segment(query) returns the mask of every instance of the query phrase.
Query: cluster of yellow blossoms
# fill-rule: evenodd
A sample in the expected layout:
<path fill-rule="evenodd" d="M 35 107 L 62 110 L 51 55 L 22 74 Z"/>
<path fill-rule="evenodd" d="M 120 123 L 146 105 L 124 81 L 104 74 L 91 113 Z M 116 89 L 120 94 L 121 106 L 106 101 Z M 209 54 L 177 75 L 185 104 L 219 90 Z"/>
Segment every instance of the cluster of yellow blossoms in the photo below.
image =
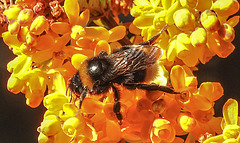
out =
<path fill-rule="evenodd" d="M 130 14 L 136 18 L 130 25 L 119 22 L 116 16 L 120 13 L 127 15 L 132 2 L 131 0 L 100 1 L 96 0 L 66 0 L 62 1 L 54 0 L 17 0 L 14 4 L 8 5 L 4 0 L 5 9 L 2 9 L 4 15 L 0 15 L 8 21 L 8 30 L 2 33 L 3 40 L 17 57 L 8 63 L 7 70 L 12 73 L 7 84 L 8 90 L 14 93 L 22 92 L 26 98 L 26 104 L 33 108 L 40 105 L 42 101 L 47 110 L 44 114 L 44 118 L 39 128 L 39 143 L 83 143 L 98 142 L 103 143 L 122 142 L 146 142 L 161 143 L 173 142 L 177 143 L 198 141 L 206 143 L 215 142 L 240 142 L 240 125 L 238 119 L 238 104 L 236 100 L 230 98 L 223 107 L 223 117 L 214 117 L 214 102 L 223 96 L 223 88 L 219 82 L 202 82 L 198 88 L 197 78 L 193 75 L 192 70 L 199 62 L 206 63 L 215 55 L 225 58 L 232 53 L 235 47 L 232 43 L 235 33 L 233 27 L 237 25 L 240 16 L 228 17 L 236 13 L 239 9 L 238 0 L 134 0 Z M 128 90 L 119 85 L 115 85 L 120 91 L 121 112 L 123 119 L 121 126 L 113 110 L 114 98 L 112 89 L 103 96 L 87 95 L 83 102 L 79 110 L 79 99 L 71 100 L 67 91 L 69 79 L 74 75 L 79 68 L 83 60 L 94 56 L 104 49 L 110 55 L 114 49 L 120 48 L 122 43 L 128 43 L 126 36 L 127 30 L 135 35 L 131 38 L 132 43 L 136 44 L 152 37 L 162 29 L 167 23 L 168 29 L 162 33 L 155 45 L 163 49 L 163 55 L 159 62 L 159 76 L 153 82 L 160 85 L 171 86 L 176 91 L 187 94 L 171 95 L 160 91 Z M 115 15 L 114 19 L 110 14 L 110 10 Z M 180 137 L 188 135 L 185 140 Z M 122 38 L 126 41 L 119 42 Z"/>
<path fill-rule="evenodd" d="M 235 36 L 233 27 L 238 23 L 239 15 L 228 19 L 228 17 L 236 13 L 239 9 L 239 4 L 237 0 L 167 0 L 149 0 L 136 0 L 133 2 L 137 5 L 131 9 L 131 13 L 135 18 L 133 24 L 142 30 L 141 33 L 145 38 L 145 40 L 151 37 L 159 31 L 166 23 L 171 26 L 168 29 L 168 35 L 163 35 L 161 40 L 163 41 L 156 44 L 164 50 L 164 54 L 162 58 L 165 62 L 166 65 L 179 64 L 184 64 L 190 67 L 194 67 L 200 62 L 204 64 L 209 61 L 212 57 L 216 55 L 222 58 L 225 58 L 232 53 L 235 48 L 231 43 Z"/>

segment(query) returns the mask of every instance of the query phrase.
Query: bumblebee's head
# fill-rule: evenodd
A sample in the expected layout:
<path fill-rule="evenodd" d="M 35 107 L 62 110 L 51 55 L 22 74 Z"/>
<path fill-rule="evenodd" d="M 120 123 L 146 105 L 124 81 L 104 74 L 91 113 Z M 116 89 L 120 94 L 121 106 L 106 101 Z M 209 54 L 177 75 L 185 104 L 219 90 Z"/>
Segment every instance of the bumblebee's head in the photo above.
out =
<path fill-rule="evenodd" d="M 96 83 L 101 83 L 103 80 L 104 75 L 109 68 L 110 67 L 110 63 L 107 60 L 107 59 L 97 57 L 93 57 L 93 58 L 85 60 L 81 65 L 77 72 L 76 73 L 70 80 L 70 82 L 68 86 L 70 90 L 78 96 L 80 96 L 83 91 L 87 89 L 88 91 L 92 92 L 97 93 L 101 92 L 102 91 L 98 88 L 99 90 L 94 89 L 94 85 L 96 85 Z"/>
<path fill-rule="evenodd" d="M 76 95 L 80 95 L 84 89 L 84 88 L 81 81 L 79 77 L 79 73 L 78 70 L 74 76 L 73 74 L 73 76 L 70 80 L 70 82 L 68 86 L 68 87 L 71 91 L 72 92 L 76 94 Z"/>

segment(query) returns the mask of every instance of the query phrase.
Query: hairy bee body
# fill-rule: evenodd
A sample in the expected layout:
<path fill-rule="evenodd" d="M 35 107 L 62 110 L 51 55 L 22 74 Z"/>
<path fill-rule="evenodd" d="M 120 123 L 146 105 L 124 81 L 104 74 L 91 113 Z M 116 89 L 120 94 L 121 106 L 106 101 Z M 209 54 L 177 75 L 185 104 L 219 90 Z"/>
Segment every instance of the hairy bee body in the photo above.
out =
<path fill-rule="evenodd" d="M 83 62 L 80 67 L 76 73 L 71 79 L 69 85 L 70 90 L 72 94 L 72 92 L 80 98 L 80 103 L 79 108 L 81 108 L 81 105 L 87 93 L 98 95 L 107 92 L 112 87 L 114 94 L 114 102 L 113 110 L 121 123 L 122 117 L 120 110 L 120 96 L 118 90 L 113 84 L 119 84 L 128 88 L 129 89 L 135 89 L 137 88 L 147 90 L 158 90 L 174 94 L 179 94 L 178 92 L 174 92 L 171 88 L 165 86 L 161 86 L 154 84 L 144 84 L 141 82 L 149 81 L 153 79 L 157 70 L 156 66 L 155 66 L 158 60 L 162 55 L 162 51 L 159 47 L 151 45 L 159 36 L 164 29 L 148 41 L 140 43 L 137 45 L 130 45 L 124 46 L 119 49 L 114 51 L 112 54 L 108 54 L 104 51 L 102 51 L 96 56 L 88 59 Z"/>

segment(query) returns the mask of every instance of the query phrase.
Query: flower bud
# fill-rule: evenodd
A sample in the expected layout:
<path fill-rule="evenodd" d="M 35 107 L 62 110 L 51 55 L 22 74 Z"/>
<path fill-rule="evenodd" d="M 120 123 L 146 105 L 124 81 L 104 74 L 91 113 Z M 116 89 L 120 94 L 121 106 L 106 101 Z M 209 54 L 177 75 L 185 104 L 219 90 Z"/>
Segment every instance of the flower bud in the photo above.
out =
<path fill-rule="evenodd" d="M 12 74 L 8 80 L 7 85 L 8 90 L 11 92 L 15 93 L 15 94 L 19 93 L 22 89 L 24 85 L 24 82 L 23 81 L 18 79 L 18 78 L 13 76 Z"/>
<path fill-rule="evenodd" d="M 12 5 L 8 8 L 10 9 L 6 9 L 8 10 L 4 11 L 4 15 L 6 15 L 8 20 L 10 21 L 13 20 L 17 20 L 18 15 L 19 13 L 22 9 L 22 7 L 18 5 Z"/>
<path fill-rule="evenodd" d="M 151 102 L 147 99 L 143 98 L 137 101 L 137 108 L 136 106 L 137 111 L 148 110 L 151 108 Z"/>
<path fill-rule="evenodd" d="M 18 21 L 16 21 L 12 20 L 12 22 L 11 20 L 8 26 L 8 31 L 13 35 L 18 33 L 20 29 L 20 23 L 19 25 Z"/>
<path fill-rule="evenodd" d="M 179 29 L 184 31 L 187 30 L 193 30 L 195 27 L 195 18 L 194 16 L 188 9 L 184 8 L 182 9 L 180 9 L 175 12 L 173 16 L 174 21 L 176 25 Z"/>
<path fill-rule="evenodd" d="M 38 137 L 38 143 L 54 143 L 54 136 L 50 136 L 50 137 L 47 136 L 42 133 L 40 133 Z"/>
<path fill-rule="evenodd" d="M 198 28 L 194 31 L 193 31 L 191 35 L 190 34 L 191 44 L 195 47 L 200 47 L 206 44 L 207 40 L 207 34 L 204 28 Z"/>
<path fill-rule="evenodd" d="M 37 16 L 39 17 L 35 18 L 30 27 L 30 31 L 32 34 L 39 35 L 43 33 L 43 32 L 48 30 L 49 26 L 47 19 L 43 16 Z"/>
<path fill-rule="evenodd" d="M 49 110 L 61 110 L 63 108 L 63 104 L 68 102 L 68 99 L 64 94 L 56 92 L 55 93 L 49 94 L 48 95 L 44 97 L 43 103 L 45 107 Z"/>
<path fill-rule="evenodd" d="M 61 123 L 59 119 L 58 120 L 57 116 L 53 115 L 50 115 L 46 117 L 41 124 L 40 129 L 41 133 L 42 133 L 47 136 L 52 136 L 58 133 L 61 129 Z"/>
<path fill-rule="evenodd" d="M 152 108 L 153 112 L 155 112 L 159 114 L 163 113 L 166 107 L 166 102 L 162 99 L 160 99 L 156 101 L 152 104 Z"/>
<path fill-rule="evenodd" d="M 202 25 L 207 31 L 212 32 L 219 30 L 220 26 L 220 22 L 215 12 L 210 10 L 206 10 L 201 14 L 200 19 L 200 21 Z"/>
<path fill-rule="evenodd" d="M 218 31 L 219 36 L 225 41 L 228 42 L 232 42 L 234 40 L 235 36 L 235 32 L 234 28 L 229 25 L 230 24 L 224 23 L 220 28 Z"/>
<path fill-rule="evenodd" d="M 177 120 L 181 128 L 186 132 L 191 132 L 194 128 L 196 125 L 196 121 L 191 115 L 189 112 L 184 112 L 186 113 L 180 113 Z"/>
<path fill-rule="evenodd" d="M 229 16 L 235 14 L 237 11 L 238 13 L 239 8 L 239 4 L 237 0 L 218 0 L 214 2 L 211 8 L 212 9 L 219 15 L 224 16 Z"/>
<path fill-rule="evenodd" d="M 18 19 L 17 19 L 19 23 L 21 26 L 25 26 L 29 25 L 32 21 L 34 13 L 33 12 L 31 9 L 24 9 L 22 10 L 21 10 L 18 16 Z"/>
<path fill-rule="evenodd" d="M 43 1 L 39 1 L 34 5 L 33 9 L 34 13 L 39 14 L 44 14 L 44 13 L 46 6 L 44 2 Z"/>

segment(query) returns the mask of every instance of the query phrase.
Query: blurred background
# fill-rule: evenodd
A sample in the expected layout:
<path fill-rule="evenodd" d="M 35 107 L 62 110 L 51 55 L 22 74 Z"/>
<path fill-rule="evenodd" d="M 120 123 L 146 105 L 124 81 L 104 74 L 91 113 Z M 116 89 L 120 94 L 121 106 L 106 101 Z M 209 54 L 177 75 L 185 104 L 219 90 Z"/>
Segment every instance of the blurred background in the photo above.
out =
<path fill-rule="evenodd" d="M 6 69 L 7 63 L 15 57 L 1 39 L 0 42 L 0 50 L 1 48 L 0 57 L 0 115 L 0 143 L 36 143 L 38 135 L 37 128 L 40 124 L 42 120 L 45 109 L 42 104 L 38 107 L 33 109 L 29 107 L 25 104 L 25 98 L 23 94 L 14 94 L 9 92 L 6 87 L 6 84 L 10 74 Z M 240 23 L 235 28 L 236 32 L 236 36 L 233 42 L 236 48 L 234 52 L 226 59 L 222 59 L 216 56 L 211 59 L 208 63 L 204 65 L 200 64 L 198 66 L 199 70 L 194 73 L 198 78 L 199 86 L 202 82 L 209 81 L 214 81 L 219 82 L 223 85 L 225 95 L 216 102 L 215 107 L 215 112 L 216 116 L 222 116 L 222 105 L 226 102 L 228 98 L 232 98 L 236 99 L 240 104 Z"/>

